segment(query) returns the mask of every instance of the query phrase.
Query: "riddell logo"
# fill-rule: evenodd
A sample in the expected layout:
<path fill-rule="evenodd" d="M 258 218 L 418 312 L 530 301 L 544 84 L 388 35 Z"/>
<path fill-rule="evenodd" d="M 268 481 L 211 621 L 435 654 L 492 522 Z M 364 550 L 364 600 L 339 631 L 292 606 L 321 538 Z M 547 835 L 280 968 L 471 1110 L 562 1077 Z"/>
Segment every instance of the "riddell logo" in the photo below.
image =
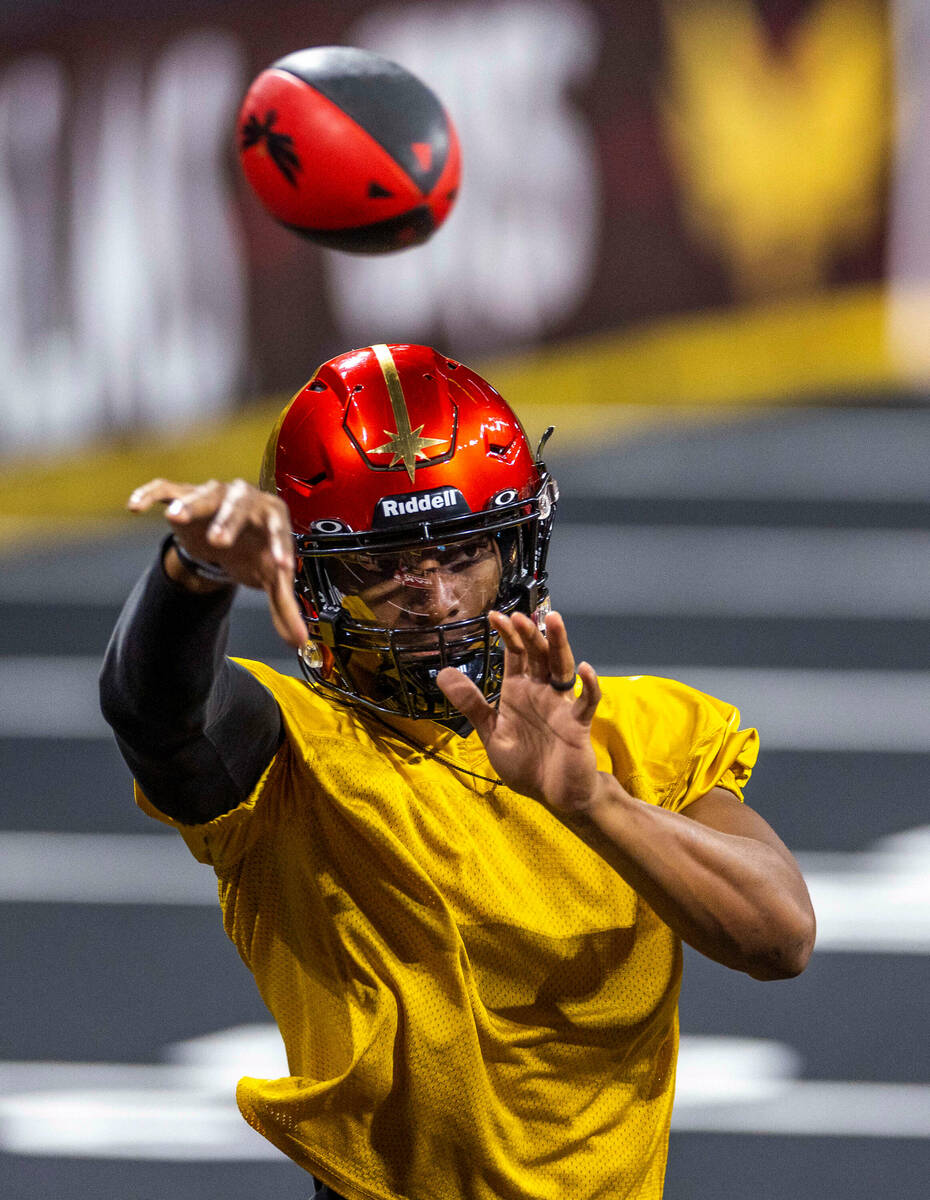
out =
<path fill-rule="evenodd" d="M 414 493 L 382 498 L 376 507 L 374 525 L 379 526 L 389 523 L 419 518 L 426 514 L 441 512 L 445 513 L 456 512 L 466 513 L 470 510 L 460 491 L 455 488 L 446 488 L 439 490 Z"/>

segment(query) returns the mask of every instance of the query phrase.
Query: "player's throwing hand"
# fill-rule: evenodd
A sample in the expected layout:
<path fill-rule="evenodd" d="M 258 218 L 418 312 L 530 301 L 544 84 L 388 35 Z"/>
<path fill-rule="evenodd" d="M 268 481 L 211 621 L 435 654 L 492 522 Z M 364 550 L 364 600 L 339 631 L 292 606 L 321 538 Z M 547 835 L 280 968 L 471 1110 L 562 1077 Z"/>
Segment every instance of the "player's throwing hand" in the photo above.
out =
<path fill-rule="evenodd" d="M 437 684 L 453 705 L 469 719 L 482 740 L 491 763 L 507 786 L 543 802 L 559 812 L 574 812 L 590 807 L 597 797 L 599 773 L 590 734 L 592 721 L 601 695 L 595 669 L 584 661 L 576 668 L 581 690 L 575 695 L 576 667 L 562 618 L 556 611 L 547 616 L 545 637 L 531 618 L 518 612 L 509 617 L 495 611 L 488 616 L 505 647 L 504 673 L 499 707 L 491 706 L 468 677 L 451 667 L 438 673 Z"/>
<path fill-rule="evenodd" d="M 275 629 L 286 642 L 298 649 L 306 644 L 307 632 L 294 593 L 295 564 L 288 510 L 281 500 L 239 479 L 226 484 L 213 480 L 195 486 L 158 478 L 134 490 L 126 505 L 132 512 L 146 512 L 156 504 L 166 504 L 165 517 L 182 549 L 193 559 L 220 567 L 232 582 L 265 590 Z M 165 556 L 165 569 L 172 578 L 197 592 L 223 586 L 200 578 L 187 567 L 172 548 Z"/>

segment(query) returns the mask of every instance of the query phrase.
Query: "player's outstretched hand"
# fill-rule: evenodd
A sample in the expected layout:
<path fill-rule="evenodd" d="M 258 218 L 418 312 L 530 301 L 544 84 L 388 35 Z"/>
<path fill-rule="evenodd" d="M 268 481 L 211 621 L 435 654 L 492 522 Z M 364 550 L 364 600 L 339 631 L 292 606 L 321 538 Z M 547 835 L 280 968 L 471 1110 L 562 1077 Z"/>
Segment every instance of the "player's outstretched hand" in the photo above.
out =
<path fill-rule="evenodd" d="M 437 683 L 450 702 L 471 721 L 486 749 L 490 762 L 506 785 L 545 803 L 558 812 L 572 812 L 586 808 L 593 802 L 599 773 L 589 731 L 601 694 L 595 671 L 588 663 L 580 663 L 576 670 L 582 686 L 577 696 L 574 687 L 576 668 L 562 617 L 554 612 L 547 616 L 545 637 L 531 618 L 518 612 L 509 617 L 493 611 L 488 618 L 504 644 L 505 658 L 501 697 L 497 708 L 488 703 L 473 682 L 455 668 L 446 668 L 437 675 Z"/>
<path fill-rule="evenodd" d="M 286 642 L 298 649 L 304 646 L 308 635 L 293 591 L 295 564 L 288 510 L 281 500 L 239 479 L 226 484 L 214 480 L 198 485 L 183 484 L 157 478 L 134 490 L 127 503 L 130 512 L 146 512 L 158 503 L 166 506 L 164 515 L 177 540 L 192 557 L 221 566 L 234 582 L 266 591 L 275 629 Z M 209 590 L 209 586 L 196 585 L 195 590 Z M 173 574 L 171 563 L 166 559 L 166 568 Z"/>

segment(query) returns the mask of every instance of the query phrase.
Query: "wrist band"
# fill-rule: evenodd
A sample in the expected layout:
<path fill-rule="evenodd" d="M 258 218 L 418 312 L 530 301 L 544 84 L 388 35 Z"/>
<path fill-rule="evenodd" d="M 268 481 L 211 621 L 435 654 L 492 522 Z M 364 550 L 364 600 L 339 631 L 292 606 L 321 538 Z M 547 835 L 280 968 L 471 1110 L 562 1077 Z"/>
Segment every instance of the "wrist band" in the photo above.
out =
<path fill-rule="evenodd" d="M 577 676 L 573 675 L 571 679 L 566 681 L 561 681 L 550 678 L 548 681 L 549 686 L 555 690 L 561 692 L 568 692 L 574 688 Z"/>
<path fill-rule="evenodd" d="M 191 574 L 206 581 L 225 584 L 231 584 L 235 581 L 219 564 L 200 560 L 191 555 L 180 542 L 175 535 L 172 535 L 172 544 L 183 567 Z"/>

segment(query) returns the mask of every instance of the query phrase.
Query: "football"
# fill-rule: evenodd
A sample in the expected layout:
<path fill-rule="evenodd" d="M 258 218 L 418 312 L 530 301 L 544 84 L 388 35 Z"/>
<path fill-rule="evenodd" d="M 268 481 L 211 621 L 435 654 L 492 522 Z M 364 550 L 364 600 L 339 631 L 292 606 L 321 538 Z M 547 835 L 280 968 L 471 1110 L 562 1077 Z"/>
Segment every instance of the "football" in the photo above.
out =
<path fill-rule="evenodd" d="M 257 76 L 246 93 L 237 122 L 237 149 L 246 179 L 266 210 L 283 225 L 324 246 L 357 253 L 383 254 L 416 245 L 428 239 L 449 215 L 459 187 L 461 159 L 456 130 L 436 95 L 408 70 L 372 52 L 352 47 L 326 46 L 301 50 L 281 58 Z"/>

